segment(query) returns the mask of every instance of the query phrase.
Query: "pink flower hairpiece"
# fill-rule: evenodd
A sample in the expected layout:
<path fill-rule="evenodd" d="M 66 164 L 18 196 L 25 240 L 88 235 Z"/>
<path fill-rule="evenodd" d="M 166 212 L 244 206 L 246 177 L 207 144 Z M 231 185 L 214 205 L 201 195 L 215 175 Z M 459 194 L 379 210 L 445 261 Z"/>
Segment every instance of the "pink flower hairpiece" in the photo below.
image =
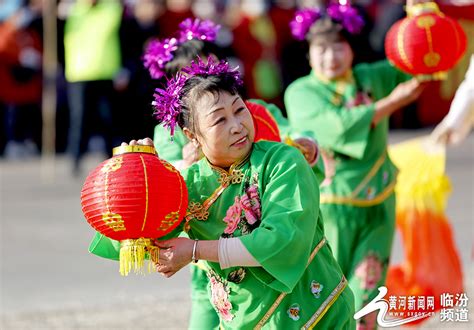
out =
<path fill-rule="evenodd" d="M 156 119 L 165 127 L 169 129 L 172 137 L 176 126 L 178 122 L 178 117 L 181 111 L 182 101 L 181 102 L 183 88 L 189 78 L 196 76 L 226 75 L 233 80 L 236 86 L 240 86 L 242 82 L 238 71 L 238 67 L 230 68 L 229 64 L 224 59 L 217 63 L 211 56 L 206 64 L 199 56 L 196 61 L 192 61 L 191 65 L 184 68 L 173 78 L 168 81 L 166 89 L 157 88 L 155 89 L 153 105 L 155 110 L 154 114 Z"/>
<path fill-rule="evenodd" d="M 150 71 L 150 76 L 154 79 L 159 79 L 166 75 L 165 66 L 169 62 L 174 58 L 174 53 L 179 46 L 187 41 L 194 39 L 211 42 L 215 41 L 220 26 L 209 20 L 194 19 L 188 18 L 179 24 L 178 38 L 169 38 L 162 41 L 155 39 L 148 44 L 143 55 L 143 60 L 144 66 Z"/>
<path fill-rule="evenodd" d="M 345 30 L 352 34 L 360 33 L 364 25 L 364 21 L 355 8 L 347 4 L 344 5 L 340 4 L 330 4 L 327 8 L 325 14 L 334 21 L 341 24 Z M 315 8 L 307 8 L 297 11 L 294 18 L 290 23 L 290 28 L 293 35 L 297 40 L 303 40 L 313 24 L 322 17 L 324 16 L 320 10 Z"/>

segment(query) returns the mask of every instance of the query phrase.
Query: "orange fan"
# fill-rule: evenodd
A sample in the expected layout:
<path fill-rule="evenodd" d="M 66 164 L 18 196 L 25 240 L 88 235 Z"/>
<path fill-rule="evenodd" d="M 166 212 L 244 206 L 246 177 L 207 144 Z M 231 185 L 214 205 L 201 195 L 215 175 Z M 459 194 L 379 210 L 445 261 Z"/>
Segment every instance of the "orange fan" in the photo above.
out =
<path fill-rule="evenodd" d="M 435 312 L 441 308 L 440 299 L 441 294 L 449 293 L 455 295 L 463 292 L 463 277 L 461 265 L 450 223 L 445 213 L 447 200 L 451 187 L 448 178 L 445 174 L 445 150 L 439 146 L 434 146 L 427 139 L 417 139 L 401 143 L 390 148 L 390 156 L 395 164 L 400 169 L 396 187 L 397 209 L 396 222 L 402 238 L 404 251 L 404 259 L 402 263 L 397 265 L 391 265 L 388 272 L 386 284 L 389 296 L 422 297 L 432 297 L 433 301 L 432 308 L 419 310 L 421 312 L 426 311 Z M 421 319 L 413 323 L 421 322 L 426 319 Z M 395 311 L 406 312 L 404 309 Z"/>
<path fill-rule="evenodd" d="M 97 231 L 111 239 L 120 241 L 120 271 L 122 275 L 127 275 L 132 268 L 137 272 L 141 272 L 145 258 L 152 257 L 157 250 L 152 243 L 153 239 L 161 237 L 167 234 L 177 227 L 184 217 L 188 202 L 188 195 L 184 180 L 178 171 L 171 165 L 157 156 L 154 148 L 150 146 L 124 146 L 114 148 L 114 156 L 100 164 L 88 175 L 81 192 L 81 202 L 83 214 L 90 225 Z"/>

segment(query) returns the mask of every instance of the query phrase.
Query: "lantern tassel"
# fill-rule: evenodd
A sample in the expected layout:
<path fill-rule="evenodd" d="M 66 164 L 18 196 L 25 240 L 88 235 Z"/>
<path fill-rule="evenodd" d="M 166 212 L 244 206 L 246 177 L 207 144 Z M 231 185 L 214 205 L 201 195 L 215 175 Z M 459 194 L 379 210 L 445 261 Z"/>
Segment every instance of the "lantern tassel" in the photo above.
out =
<path fill-rule="evenodd" d="M 123 276 L 127 276 L 132 270 L 137 274 L 144 274 L 144 269 L 145 260 L 148 259 L 148 273 L 155 271 L 155 268 L 150 260 L 150 255 L 153 256 L 158 248 L 152 244 L 151 239 L 140 238 L 138 239 L 130 239 L 121 241 L 120 254 L 120 274 Z"/>

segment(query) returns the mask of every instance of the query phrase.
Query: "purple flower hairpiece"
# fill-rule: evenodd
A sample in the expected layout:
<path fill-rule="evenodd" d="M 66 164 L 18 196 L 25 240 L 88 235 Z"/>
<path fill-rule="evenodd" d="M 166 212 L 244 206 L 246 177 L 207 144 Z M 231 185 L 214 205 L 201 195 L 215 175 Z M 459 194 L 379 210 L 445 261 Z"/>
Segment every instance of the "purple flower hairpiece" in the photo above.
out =
<path fill-rule="evenodd" d="M 346 4 L 330 4 L 326 10 L 326 15 L 334 21 L 341 24 L 345 30 L 352 34 L 360 33 L 364 24 L 364 20 L 358 13 L 356 9 L 350 5 Z M 294 19 L 290 23 L 291 32 L 297 40 L 304 40 L 305 37 L 313 23 L 314 23 L 323 16 L 320 10 L 313 8 L 306 8 L 296 12 Z"/>
<path fill-rule="evenodd" d="M 197 18 L 193 20 L 190 18 L 188 18 L 179 24 L 179 42 L 182 43 L 194 39 L 211 42 L 216 41 L 217 33 L 221 27 L 210 20 L 201 20 Z"/>
<path fill-rule="evenodd" d="M 153 105 L 155 110 L 154 114 L 156 119 L 165 127 L 170 129 L 171 136 L 173 136 L 174 132 L 182 106 L 181 98 L 183 88 L 187 80 L 193 76 L 227 75 L 234 80 L 237 86 L 243 84 L 238 71 L 238 67 L 234 68 L 230 68 L 229 64 L 224 60 L 217 62 L 210 56 L 206 64 L 199 56 L 196 61 L 192 61 L 191 65 L 184 68 L 173 78 L 169 80 L 166 89 L 157 88 L 155 89 Z"/>
<path fill-rule="evenodd" d="M 327 11 L 328 16 L 335 21 L 341 23 L 344 29 L 346 29 L 349 33 L 354 34 L 360 33 L 364 25 L 364 21 L 355 8 L 349 5 L 332 4 L 328 6 Z"/>
<path fill-rule="evenodd" d="M 307 9 L 298 10 L 295 15 L 294 19 L 290 23 L 290 28 L 293 36 L 298 40 L 304 40 L 304 39 L 312 24 L 316 21 L 321 17 L 321 13 L 319 9 L 313 8 L 305 8 Z"/>
<path fill-rule="evenodd" d="M 226 74 L 230 77 L 235 81 L 236 85 L 241 86 L 242 82 L 239 71 L 238 72 L 238 67 L 232 68 L 231 69 L 229 63 L 224 60 L 216 61 L 213 57 L 209 57 L 206 64 L 199 56 L 196 61 L 192 61 L 190 65 L 182 69 L 183 72 L 189 76 L 202 75 L 206 76 Z"/>
<path fill-rule="evenodd" d="M 147 46 L 144 53 L 143 60 L 144 66 L 150 71 L 150 76 L 154 79 L 159 79 L 166 75 L 165 67 L 167 63 L 171 61 L 174 56 L 174 52 L 179 46 L 187 41 L 194 39 L 211 42 L 215 41 L 220 26 L 209 20 L 192 19 L 188 18 L 179 24 L 178 38 L 171 38 L 161 41 L 157 39 L 152 40 Z"/>
<path fill-rule="evenodd" d="M 169 80 L 166 89 L 157 88 L 155 89 L 153 105 L 155 109 L 154 116 L 166 128 L 170 129 L 171 136 L 173 137 L 181 107 L 181 92 L 187 80 L 185 76 L 180 73 L 178 73 L 175 78 Z"/>
<path fill-rule="evenodd" d="M 165 75 L 165 66 L 173 57 L 173 53 L 179 46 L 177 38 L 172 38 L 161 41 L 157 39 L 150 41 L 146 48 L 145 53 L 143 57 L 144 65 L 149 71 L 152 78 L 155 79 L 159 79 Z"/>

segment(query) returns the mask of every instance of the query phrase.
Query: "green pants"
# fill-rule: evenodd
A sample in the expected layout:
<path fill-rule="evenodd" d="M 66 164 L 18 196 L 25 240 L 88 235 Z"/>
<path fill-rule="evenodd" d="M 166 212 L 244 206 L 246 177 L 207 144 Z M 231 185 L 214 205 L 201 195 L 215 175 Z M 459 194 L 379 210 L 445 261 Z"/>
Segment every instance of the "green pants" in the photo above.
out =
<path fill-rule="evenodd" d="M 378 288 L 385 285 L 387 272 L 395 228 L 395 195 L 391 194 L 383 203 L 368 207 L 356 207 L 348 205 L 332 204 L 322 204 L 321 209 L 323 216 L 326 236 L 331 247 L 334 255 L 347 279 L 355 297 L 355 312 L 357 312 L 378 294 Z M 376 311 L 357 321 L 367 329 L 376 329 Z"/>

